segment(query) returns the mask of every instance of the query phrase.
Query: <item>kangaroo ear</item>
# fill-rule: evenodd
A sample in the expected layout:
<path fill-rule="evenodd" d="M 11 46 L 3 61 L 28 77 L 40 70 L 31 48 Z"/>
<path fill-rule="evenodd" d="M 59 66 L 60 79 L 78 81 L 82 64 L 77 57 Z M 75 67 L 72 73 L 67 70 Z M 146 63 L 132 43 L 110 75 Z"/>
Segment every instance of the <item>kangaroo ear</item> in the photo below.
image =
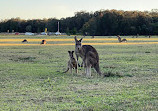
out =
<path fill-rule="evenodd" d="M 77 41 L 77 37 L 76 36 L 74 37 L 75 41 Z"/>
<path fill-rule="evenodd" d="M 82 37 L 79 41 L 80 42 L 82 42 L 82 38 L 83 39 Z"/>
<path fill-rule="evenodd" d="M 72 55 L 74 52 L 75 51 L 72 51 Z"/>
<path fill-rule="evenodd" d="M 68 53 L 71 53 L 71 51 L 68 51 Z"/>

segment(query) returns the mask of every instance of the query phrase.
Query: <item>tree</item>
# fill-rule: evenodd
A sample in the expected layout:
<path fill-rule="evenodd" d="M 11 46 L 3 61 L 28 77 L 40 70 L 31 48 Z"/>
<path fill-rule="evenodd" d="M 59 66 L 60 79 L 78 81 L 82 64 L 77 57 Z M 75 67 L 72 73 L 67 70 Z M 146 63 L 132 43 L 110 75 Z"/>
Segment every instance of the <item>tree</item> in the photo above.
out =
<path fill-rule="evenodd" d="M 78 33 L 83 34 L 87 33 L 89 35 L 103 35 L 101 36 L 110 35 L 122 35 L 120 34 L 127 35 L 134 35 L 138 34 L 141 35 L 158 34 L 157 24 L 158 22 L 158 9 L 154 9 L 151 11 L 143 11 L 145 12 L 139 11 L 133 11 L 113 10 L 100 10 L 93 13 L 91 11 L 91 13 L 84 11 L 76 12 L 74 16 L 73 17 L 61 18 L 60 20 L 55 18 L 45 19 L 22 20 L 19 18 L 12 18 L 8 20 L 4 20 L 0 22 L 0 32 L 7 32 L 7 30 L 18 32 L 23 32 L 30 31 L 34 33 L 38 33 L 45 30 L 46 26 L 49 32 L 56 32 L 57 30 L 58 25 L 57 24 L 59 20 L 60 22 L 60 31 L 64 33 L 65 32 L 68 34 L 74 34 Z"/>
<path fill-rule="evenodd" d="M 26 32 L 31 32 L 32 31 L 32 27 L 33 26 L 29 25 L 27 26 L 26 27 Z"/>

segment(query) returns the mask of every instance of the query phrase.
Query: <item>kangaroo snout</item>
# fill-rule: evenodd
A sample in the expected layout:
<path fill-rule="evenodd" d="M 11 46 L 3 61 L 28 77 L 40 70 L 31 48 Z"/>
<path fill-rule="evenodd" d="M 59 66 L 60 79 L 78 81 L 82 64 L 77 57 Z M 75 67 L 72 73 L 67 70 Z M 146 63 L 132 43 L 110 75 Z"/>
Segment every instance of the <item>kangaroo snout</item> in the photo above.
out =
<path fill-rule="evenodd" d="M 76 46 L 77 51 L 81 50 L 81 46 L 77 45 L 79 46 Z"/>

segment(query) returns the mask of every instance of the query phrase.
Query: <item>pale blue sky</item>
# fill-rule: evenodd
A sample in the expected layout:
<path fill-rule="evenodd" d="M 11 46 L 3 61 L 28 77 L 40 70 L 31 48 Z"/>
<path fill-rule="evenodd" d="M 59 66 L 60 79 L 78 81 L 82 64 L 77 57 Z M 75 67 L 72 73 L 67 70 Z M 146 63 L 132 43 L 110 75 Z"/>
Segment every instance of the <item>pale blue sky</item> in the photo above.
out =
<path fill-rule="evenodd" d="M 142 11 L 146 10 L 150 11 L 152 9 L 158 9 L 158 0 L 0 0 L 0 19 L 7 19 L 19 17 L 23 19 L 36 19 L 51 18 L 55 17 L 59 19 L 63 17 L 69 17 L 74 16 L 74 12 L 80 11 L 83 10 L 89 12 L 94 12 L 103 9 L 108 9 L 127 10 L 138 10 Z"/>

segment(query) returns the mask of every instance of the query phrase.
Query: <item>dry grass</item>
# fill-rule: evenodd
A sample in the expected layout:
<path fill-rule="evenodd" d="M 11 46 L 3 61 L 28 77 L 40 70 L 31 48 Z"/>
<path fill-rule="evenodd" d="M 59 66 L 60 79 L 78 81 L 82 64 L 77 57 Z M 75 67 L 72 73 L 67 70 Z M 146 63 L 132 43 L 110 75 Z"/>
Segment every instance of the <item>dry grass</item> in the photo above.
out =
<path fill-rule="evenodd" d="M 134 43 L 83 43 L 84 46 L 85 44 L 88 45 L 143 45 L 154 44 L 158 44 L 158 42 L 138 42 Z M 16 44 L 10 43 L 12 44 L 4 43 L 2 44 L 0 44 L 0 46 L 38 46 L 42 44 Z M 51 46 L 63 46 L 76 45 L 73 43 L 65 43 L 63 44 L 46 44 L 44 45 Z"/>
<path fill-rule="evenodd" d="M 119 43 L 117 39 L 118 38 L 93 38 L 95 39 L 88 38 L 84 38 L 83 44 L 92 45 L 136 45 L 153 44 L 158 44 L 158 38 L 127 38 L 127 41 L 129 42 L 125 42 Z M 36 46 L 40 45 L 40 43 L 43 39 L 38 39 L 39 38 L 35 39 L 27 39 L 28 43 L 23 43 L 21 42 L 25 39 L 11 38 L 9 39 L 0 39 L 0 44 L 1 42 L 0 46 Z M 45 39 L 43 40 L 46 40 L 47 44 L 45 45 L 50 46 L 65 46 L 74 45 L 74 39 L 72 38 L 61 38 L 57 39 L 59 38 L 56 38 L 52 39 Z"/>
<path fill-rule="evenodd" d="M 118 41 L 118 39 L 116 38 L 100 38 L 88 39 L 84 38 L 84 41 Z M 127 40 L 132 41 L 157 41 L 158 39 L 158 38 L 127 38 Z M 0 39 L 0 42 L 16 42 L 14 41 L 19 42 L 20 42 L 24 39 Z M 70 39 L 64 38 L 66 39 L 45 39 L 47 41 L 74 41 L 74 39 Z M 37 41 L 42 41 L 43 39 L 27 39 L 27 40 L 32 42 Z"/>

